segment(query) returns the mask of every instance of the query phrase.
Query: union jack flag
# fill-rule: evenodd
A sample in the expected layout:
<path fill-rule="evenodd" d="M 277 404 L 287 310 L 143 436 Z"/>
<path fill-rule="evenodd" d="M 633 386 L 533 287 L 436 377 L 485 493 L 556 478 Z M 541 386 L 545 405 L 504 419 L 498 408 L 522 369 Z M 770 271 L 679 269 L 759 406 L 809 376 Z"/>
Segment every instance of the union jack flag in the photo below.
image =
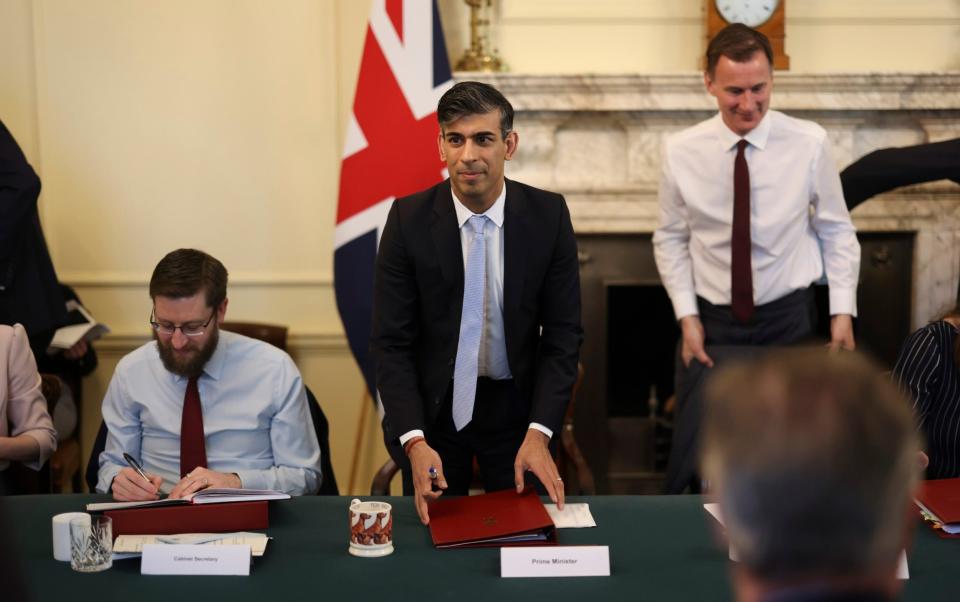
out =
<path fill-rule="evenodd" d="M 372 398 L 376 400 L 374 369 L 368 350 L 371 327 L 374 267 L 380 235 L 393 199 L 430 187 L 445 178 L 445 164 L 440 160 L 437 145 L 436 105 L 440 97 L 453 83 L 442 32 L 436 0 L 373 0 L 352 112 L 348 125 L 341 169 L 337 217 L 334 238 L 334 278 L 337 304 L 351 350 L 361 369 Z"/>

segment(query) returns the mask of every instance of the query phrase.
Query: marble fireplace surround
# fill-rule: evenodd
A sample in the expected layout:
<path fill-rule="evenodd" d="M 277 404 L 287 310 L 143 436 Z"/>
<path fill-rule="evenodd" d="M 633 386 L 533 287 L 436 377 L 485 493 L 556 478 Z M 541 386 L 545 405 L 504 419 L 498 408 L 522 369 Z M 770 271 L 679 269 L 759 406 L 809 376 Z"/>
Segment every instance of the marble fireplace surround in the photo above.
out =
<path fill-rule="evenodd" d="M 507 166 L 508 177 L 565 194 L 577 233 L 651 233 L 656 226 L 660 144 L 664 135 L 696 123 L 716 112 L 715 102 L 704 90 L 701 74 L 540 76 L 534 75 L 460 73 L 457 80 L 478 79 L 496 86 L 510 99 L 516 110 L 515 127 L 521 139 L 518 154 Z M 828 130 L 839 169 L 874 149 L 960 138 L 960 73 L 810 74 L 777 73 L 771 107 L 819 123 Z M 946 181 L 898 189 L 871 199 L 854 210 L 852 219 L 859 231 L 915 232 L 912 302 L 912 326 L 920 325 L 955 301 L 960 273 L 960 186 Z"/>

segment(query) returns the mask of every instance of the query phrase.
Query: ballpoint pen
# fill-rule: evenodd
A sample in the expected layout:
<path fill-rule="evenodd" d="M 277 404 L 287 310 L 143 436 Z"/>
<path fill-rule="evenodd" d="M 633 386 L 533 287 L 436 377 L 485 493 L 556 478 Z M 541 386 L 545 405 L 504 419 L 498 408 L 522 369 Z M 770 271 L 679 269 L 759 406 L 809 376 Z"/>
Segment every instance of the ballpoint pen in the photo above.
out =
<path fill-rule="evenodd" d="M 147 477 L 142 468 L 139 464 L 132 456 L 125 452 L 124 451 L 123 457 L 130 467 L 138 473 L 143 479 L 149 483 L 151 483 L 150 479 Z"/>

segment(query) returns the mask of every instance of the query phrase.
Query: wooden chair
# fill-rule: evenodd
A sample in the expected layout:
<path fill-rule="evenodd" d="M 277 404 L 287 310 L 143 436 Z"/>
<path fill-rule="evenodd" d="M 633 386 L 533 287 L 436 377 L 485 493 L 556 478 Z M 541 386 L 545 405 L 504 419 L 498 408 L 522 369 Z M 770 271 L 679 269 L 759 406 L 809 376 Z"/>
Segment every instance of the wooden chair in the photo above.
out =
<path fill-rule="evenodd" d="M 58 447 L 49 460 L 50 480 L 51 493 L 63 493 L 69 490 L 75 493 L 81 492 L 81 478 L 80 471 L 82 463 L 79 436 L 81 430 L 80 397 L 80 377 L 74 378 L 42 374 L 44 395 L 48 400 L 48 411 L 53 416 L 57 402 L 61 398 L 65 387 L 71 393 L 77 409 L 77 422 L 73 432 L 70 436 L 58 442 Z M 56 400 L 52 405 L 49 401 L 54 395 Z"/>
<path fill-rule="evenodd" d="M 287 348 L 288 326 L 283 326 L 263 323 L 245 322 L 233 322 L 227 321 L 220 325 L 221 329 L 266 342 L 286 352 Z"/>
<path fill-rule="evenodd" d="M 53 462 L 53 456 L 38 471 L 34 471 L 17 462 L 12 462 L 7 470 L 0 473 L 3 479 L 7 494 L 34 494 L 60 492 L 53 485 L 51 466 Z M 47 404 L 48 413 L 52 416 L 61 394 L 62 383 L 56 375 L 42 373 L 41 378 L 41 389 Z M 58 449 L 69 441 L 76 445 L 76 469 L 79 470 L 79 446 L 76 441 L 76 431 L 71 438 L 58 444 Z M 62 455 L 67 456 L 66 451 Z"/>
<path fill-rule="evenodd" d="M 596 491 L 593 475 L 576 442 L 574 434 L 574 411 L 577 393 L 583 378 L 584 370 L 582 363 L 578 363 L 578 374 L 567 409 L 560 433 L 560 440 L 555 459 L 558 469 L 567 486 L 566 495 L 593 495 Z M 380 496 L 390 495 L 390 482 L 401 469 L 392 458 L 386 461 L 376 473 L 371 484 L 371 495 Z M 477 465 L 474 461 L 475 481 L 477 481 Z M 571 489 L 570 482 L 576 482 L 576 487 Z"/>
<path fill-rule="evenodd" d="M 558 469 L 568 488 L 574 475 L 577 489 L 566 491 L 571 495 L 594 495 L 596 491 L 594 477 L 575 439 L 574 418 L 574 411 L 577 394 L 584 375 L 584 369 L 582 363 L 578 363 L 578 376 L 573 388 L 571 400 L 564 418 L 560 439 L 561 449 L 557 459 Z"/>

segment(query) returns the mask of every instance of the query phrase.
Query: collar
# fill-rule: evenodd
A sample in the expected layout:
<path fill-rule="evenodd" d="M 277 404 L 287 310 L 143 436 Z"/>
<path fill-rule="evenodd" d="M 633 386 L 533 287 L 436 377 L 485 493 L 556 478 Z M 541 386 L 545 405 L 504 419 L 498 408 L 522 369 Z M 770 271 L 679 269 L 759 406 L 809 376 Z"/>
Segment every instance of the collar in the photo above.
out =
<path fill-rule="evenodd" d="M 723 122 L 722 116 L 719 112 L 715 117 L 715 126 L 719 142 L 724 151 L 728 151 L 732 149 L 736 146 L 740 139 L 744 139 L 752 146 L 760 150 L 763 150 L 768 140 L 770 134 L 773 110 L 768 109 L 761 122 L 744 136 L 740 136 L 734 132 Z"/>
<path fill-rule="evenodd" d="M 505 180 L 501 192 L 491 207 L 483 214 L 499 228 L 503 227 L 506 190 L 506 182 Z M 458 228 L 462 228 L 467 221 L 475 214 L 463 204 L 457 197 L 451 185 L 451 195 L 453 199 L 458 222 Z"/>
<path fill-rule="evenodd" d="M 227 348 L 231 341 L 233 334 L 221 329 L 219 332 L 219 338 L 217 346 L 213 354 L 203 368 L 203 373 L 215 380 L 219 380 L 223 371 L 227 353 Z M 169 373 L 174 378 L 175 382 L 182 382 L 188 380 L 185 376 Z"/>

